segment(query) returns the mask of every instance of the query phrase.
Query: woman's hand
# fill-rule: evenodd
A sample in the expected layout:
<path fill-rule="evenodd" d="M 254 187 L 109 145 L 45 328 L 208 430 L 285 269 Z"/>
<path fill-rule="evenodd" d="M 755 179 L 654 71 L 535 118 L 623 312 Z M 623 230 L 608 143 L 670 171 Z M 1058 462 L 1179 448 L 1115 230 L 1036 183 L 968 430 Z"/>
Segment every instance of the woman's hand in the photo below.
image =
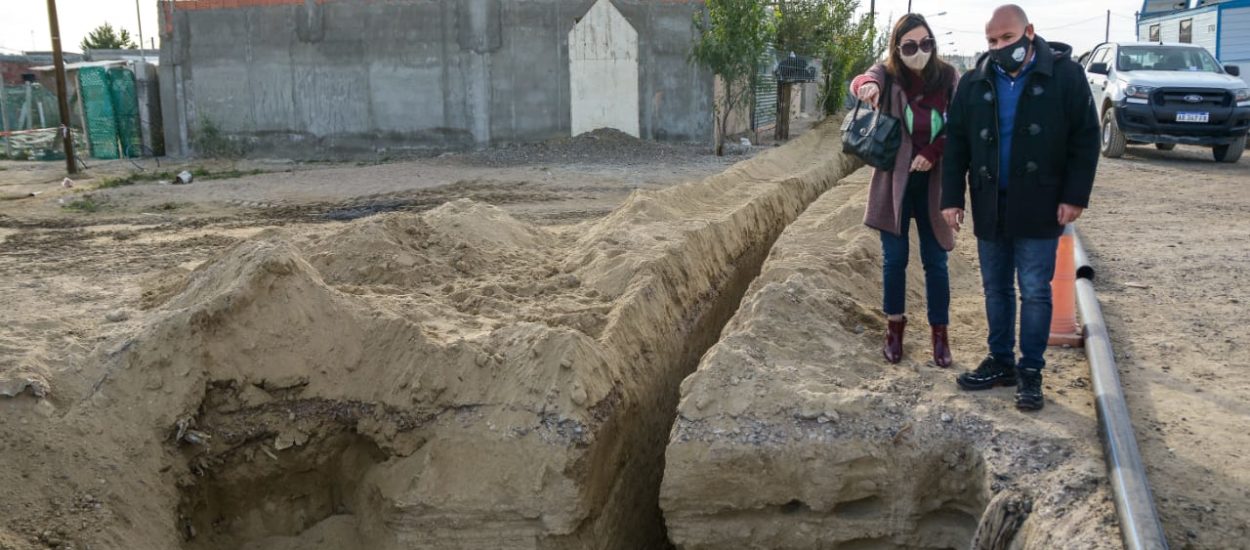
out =
<path fill-rule="evenodd" d="M 860 86 L 857 93 L 857 98 L 869 104 L 875 108 L 877 107 L 877 101 L 880 93 L 879 86 L 873 82 L 867 82 Z"/>
<path fill-rule="evenodd" d="M 925 172 L 929 171 L 933 168 L 933 164 L 923 156 L 918 155 L 914 159 L 911 165 L 910 171 L 915 172 Z"/>

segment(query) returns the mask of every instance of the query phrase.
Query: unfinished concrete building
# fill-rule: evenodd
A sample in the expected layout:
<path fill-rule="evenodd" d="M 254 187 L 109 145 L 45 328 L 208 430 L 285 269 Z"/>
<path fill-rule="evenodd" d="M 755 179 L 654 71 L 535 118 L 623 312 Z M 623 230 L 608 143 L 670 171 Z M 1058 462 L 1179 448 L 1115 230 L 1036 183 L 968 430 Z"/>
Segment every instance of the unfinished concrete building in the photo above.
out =
<path fill-rule="evenodd" d="M 161 82 L 168 153 L 194 153 L 197 132 L 210 123 L 226 138 L 242 141 L 247 151 L 302 157 L 329 154 L 432 148 L 458 148 L 550 139 L 608 126 L 647 140 L 708 141 L 712 132 L 713 75 L 687 61 L 694 35 L 691 18 L 704 4 L 696 0 L 167 0 L 161 3 Z"/>

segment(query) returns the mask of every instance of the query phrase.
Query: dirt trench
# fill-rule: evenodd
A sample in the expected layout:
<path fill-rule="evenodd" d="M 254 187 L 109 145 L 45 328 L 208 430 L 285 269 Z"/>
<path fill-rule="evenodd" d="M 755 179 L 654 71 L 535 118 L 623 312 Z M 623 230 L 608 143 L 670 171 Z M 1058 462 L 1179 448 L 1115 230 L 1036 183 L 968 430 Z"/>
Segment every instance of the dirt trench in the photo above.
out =
<path fill-rule="evenodd" d="M 633 196 L 603 220 L 554 229 L 522 223 L 493 207 L 460 200 L 418 215 L 383 215 L 353 222 L 335 235 L 303 238 L 272 230 L 246 240 L 188 275 L 149 290 L 157 305 L 135 333 L 108 343 L 94 356 L 106 373 L 88 387 L 64 389 L 69 403 L 51 420 L 85 433 L 110 431 L 109 447 L 74 449 L 84 454 L 115 453 L 132 461 L 109 481 L 112 493 L 123 496 L 89 542 L 96 548 L 276 549 L 293 548 L 656 548 L 668 545 L 658 501 L 664 448 L 676 408 L 677 386 L 717 338 L 778 235 L 818 196 L 859 165 L 838 152 L 837 125 L 826 125 L 786 146 L 767 152 L 703 181 Z"/>
<path fill-rule="evenodd" d="M 680 405 L 667 450 L 661 500 L 670 538 L 680 549 L 863 548 L 881 549 L 1010 548 L 1117 548 L 1119 541 L 1087 389 L 1068 393 L 1063 383 L 1077 380 L 1086 367 L 1075 350 L 1052 350 L 1047 375 L 1048 406 L 1040 415 L 1014 411 L 1010 388 L 971 395 L 954 389 L 953 372 L 928 363 L 924 315 L 913 313 L 905 362 L 893 367 L 882 362 L 878 345 L 884 322 L 878 310 L 880 250 L 876 235 L 860 223 L 868 192 L 862 173 L 822 196 L 781 235 L 737 312 L 694 373 L 682 383 Z M 977 343 L 960 338 L 983 338 L 974 259 L 965 243 L 950 256 L 957 369 L 975 364 Z M 920 269 L 909 270 L 909 304 L 922 304 Z"/>

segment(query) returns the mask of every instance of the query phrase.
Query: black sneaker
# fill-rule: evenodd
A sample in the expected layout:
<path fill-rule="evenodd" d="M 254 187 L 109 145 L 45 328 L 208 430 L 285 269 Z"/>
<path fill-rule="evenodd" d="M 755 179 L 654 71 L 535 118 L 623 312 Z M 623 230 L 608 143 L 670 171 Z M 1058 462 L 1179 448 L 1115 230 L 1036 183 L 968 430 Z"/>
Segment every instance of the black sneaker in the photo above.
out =
<path fill-rule="evenodd" d="M 971 391 L 991 389 L 996 386 L 1016 386 L 1017 378 L 1015 365 L 995 358 L 991 355 L 986 357 L 974 371 L 960 374 L 957 378 L 957 383 L 962 389 Z"/>
<path fill-rule="evenodd" d="M 1022 411 L 1036 411 L 1042 409 L 1044 405 L 1044 400 L 1042 390 L 1042 370 L 1037 368 L 1018 368 L 1016 376 L 1020 380 L 1016 393 L 1016 407 Z"/>

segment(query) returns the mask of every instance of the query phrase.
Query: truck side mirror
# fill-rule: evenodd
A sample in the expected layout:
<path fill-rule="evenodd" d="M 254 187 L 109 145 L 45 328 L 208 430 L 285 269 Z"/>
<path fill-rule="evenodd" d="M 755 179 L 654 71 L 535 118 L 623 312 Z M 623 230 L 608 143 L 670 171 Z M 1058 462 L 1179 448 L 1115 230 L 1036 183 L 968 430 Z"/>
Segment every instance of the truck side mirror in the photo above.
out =
<path fill-rule="evenodd" d="M 1226 72 L 1230 75 L 1235 76 L 1240 76 L 1240 70 L 1239 66 L 1235 65 L 1225 65 L 1224 68 Z"/>
<path fill-rule="evenodd" d="M 1101 62 L 1091 64 L 1087 70 L 1090 73 L 1104 75 L 1109 75 L 1109 68 L 1107 63 Z"/>

